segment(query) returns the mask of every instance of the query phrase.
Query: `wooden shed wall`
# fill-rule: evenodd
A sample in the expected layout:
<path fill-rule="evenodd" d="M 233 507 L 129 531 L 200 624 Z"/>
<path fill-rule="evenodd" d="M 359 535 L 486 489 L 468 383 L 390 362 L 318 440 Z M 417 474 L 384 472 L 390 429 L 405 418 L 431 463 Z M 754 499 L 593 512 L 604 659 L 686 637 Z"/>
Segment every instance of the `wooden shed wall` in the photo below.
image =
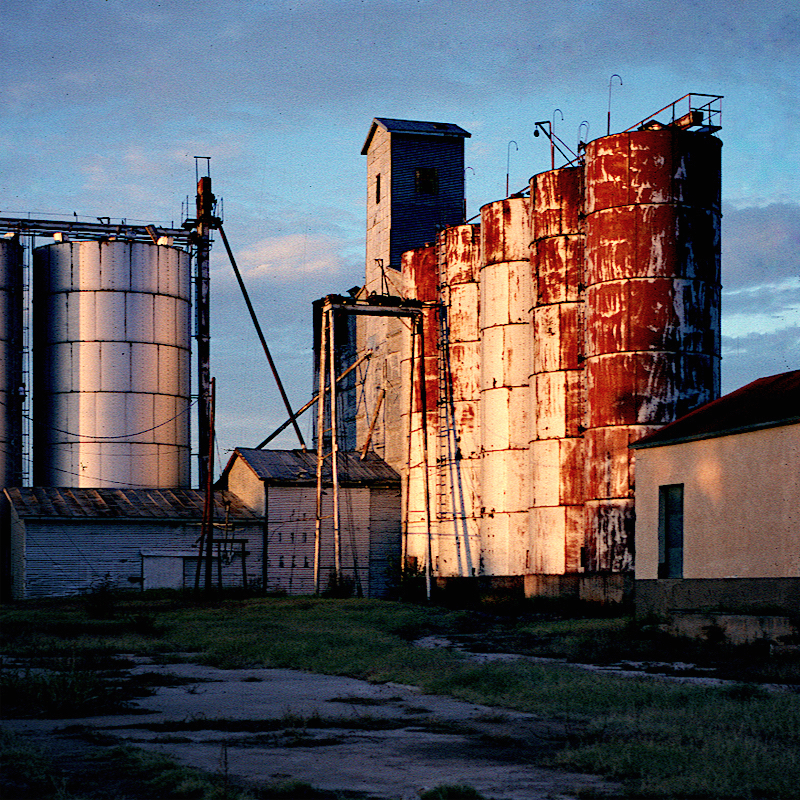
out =
<path fill-rule="evenodd" d="M 175 558 L 183 559 L 185 573 L 191 576 L 187 589 L 194 585 L 194 568 L 197 560 L 187 555 L 196 551 L 195 543 L 200 533 L 199 525 L 190 522 L 52 519 L 21 519 L 12 511 L 12 596 L 16 599 L 72 595 L 86 592 L 106 578 L 119 589 L 135 589 L 143 587 L 143 553 L 174 554 Z M 260 522 L 254 525 L 237 525 L 228 535 L 233 538 L 246 539 L 246 566 L 249 580 L 260 578 L 262 573 L 262 532 Z M 242 585 L 241 558 L 237 555 L 227 564 L 223 564 L 223 585 Z M 213 578 L 216 584 L 218 574 L 215 560 Z"/>

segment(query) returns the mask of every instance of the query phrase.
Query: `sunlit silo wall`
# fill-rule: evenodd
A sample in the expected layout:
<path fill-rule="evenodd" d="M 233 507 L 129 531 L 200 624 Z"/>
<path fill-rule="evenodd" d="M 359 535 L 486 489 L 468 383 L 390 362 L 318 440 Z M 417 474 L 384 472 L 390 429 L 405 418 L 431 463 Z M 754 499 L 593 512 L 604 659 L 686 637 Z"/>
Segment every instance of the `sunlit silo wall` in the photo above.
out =
<path fill-rule="evenodd" d="M 440 233 L 437 242 L 441 304 L 439 321 L 440 379 L 438 389 L 438 477 L 439 495 L 437 500 L 439 575 L 465 577 L 477 575 L 480 556 L 480 490 L 481 446 L 479 428 L 480 387 L 480 331 L 479 324 L 480 226 L 467 224 L 446 229 Z"/>
<path fill-rule="evenodd" d="M 531 573 L 558 574 L 579 571 L 584 540 L 583 477 L 583 281 L 582 169 L 575 167 L 555 170 L 534 176 L 530 182 L 533 286 L 533 353 L 531 381 L 531 436 L 530 451 L 532 484 L 530 521 Z"/>
<path fill-rule="evenodd" d="M 22 247 L 16 237 L 11 239 L 0 239 L 0 478 L 3 487 L 22 486 L 22 481 L 22 353 L 23 342 L 22 301 L 23 278 L 22 273 Z"/>
<path fill-rule="evenodd" d="M 530 559 L 528 541 L 529 489 L 529 412 L 531 275 L 530 268 L 529 200 L 523 197 L 506 199 L 486 205 L 481 210 L 480 328 L 481 334 L 481 422 L 482 454 L 481 475 L 483 512 L 480 525 L 483 561 L 481 572 L 499 575 L 516 575 L 526 572 Z"/>
<path fill-rule="evenodd" d="M 438 432 L 437 417 L 438 366 L 437 357 L 437 316 L 435 307 L 431 306 L 423 311 L 424 344 L 418 336 L 406 336 L 403 349 L 402 370 L 406 392 L 403 400 L 402 429 L 408 432 L 404 442 L 405 469 L 401 474 L 405 479 L 403 505 L 406 530 L 405 554 L 415 560 L 419 569 L 426 564 L 430 542 L 432 570 L 436 568 L 436 560 L 438 556 L 436 515 Z M 431 303 L 435 302 L 438 295 L 438 271 L 436 246 L 428 246 L 405 252 L 402 257 L 403 273 L 406 283 L 406 296 L 410 299 Z M 420 379 L 421 359 L 424 366 L 424 387 Z M 414 323 L 404 318 L 405 325 L 408 330 Z"/>
<path fill-rule="evenodd" d="M 59 243 L 36 249 L 33 259 L 34 484 L 39 486 L 107 487 L 188 487 L 190 482 L 190 261 L 188 253 L 176 248 L 147 243 L 86 241 Z"/>
<path fill-rule="evenodd" d="M 633 455 L 627 446 L 649 431 L 714 398 L 719 392 L 720 167 L 721 141 L 708 135 L 669 128 L 657 131 L 635 131 L 604 137 L 588 144 L 586 152 L 586 357 L 587 383 L 586 480 L 586 524 L 591 570 L 625 571 L 633 566 Z"/>

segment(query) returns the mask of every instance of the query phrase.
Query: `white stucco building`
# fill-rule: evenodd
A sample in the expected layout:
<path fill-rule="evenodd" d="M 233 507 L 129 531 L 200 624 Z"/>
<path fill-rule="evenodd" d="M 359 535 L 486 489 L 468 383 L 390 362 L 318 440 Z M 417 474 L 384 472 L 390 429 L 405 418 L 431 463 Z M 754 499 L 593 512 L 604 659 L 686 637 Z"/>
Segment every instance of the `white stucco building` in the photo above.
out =
<path fill-rule="evenodd" d="M 699 408 L 631 446 L 636 454 L 636 607 L 661 613 L 705 608 L 752 609 L 760 607 L 800 610 L 800 370 L 760 379 Z"/>

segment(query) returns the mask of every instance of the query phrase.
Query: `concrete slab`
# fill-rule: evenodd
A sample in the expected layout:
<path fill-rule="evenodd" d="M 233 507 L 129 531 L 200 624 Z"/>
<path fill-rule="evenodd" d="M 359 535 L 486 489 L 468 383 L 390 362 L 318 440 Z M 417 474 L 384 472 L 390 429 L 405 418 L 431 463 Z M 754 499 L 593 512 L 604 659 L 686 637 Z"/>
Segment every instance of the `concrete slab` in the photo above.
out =
<path fill-rule="evenodd" d="M 615 787 L 594 776 L 533 767 L 533 762 L 550 753 L 562 732 L 557 724 L 528 714 L 466 703 L 446 697 L 423 694 L 418 688 L 397 684 L 376 685 L 354 679 L 278 669 L 221 670 L 188 663 L 160 665 L 139 663 L 130 674 L 154 673 L 186 681 L 183 685 L 159 687 L 154 695 L 137 702 L 137 713 L 73 720 L 14 720 L 3 723 L 18 732 L 40 738 L 79 725 L 147 750 L 163 753 L 186 765 L 212 772 L 227 771 L 228 775 L 259 786 L 289 780 L 305 781 L 322 790 L 357 790 L 376 800 L 413 800 L 424 790 L 442 784 L 468 784 L 494 800 L 567 800 L 590 788 L 615 794 Z"/>

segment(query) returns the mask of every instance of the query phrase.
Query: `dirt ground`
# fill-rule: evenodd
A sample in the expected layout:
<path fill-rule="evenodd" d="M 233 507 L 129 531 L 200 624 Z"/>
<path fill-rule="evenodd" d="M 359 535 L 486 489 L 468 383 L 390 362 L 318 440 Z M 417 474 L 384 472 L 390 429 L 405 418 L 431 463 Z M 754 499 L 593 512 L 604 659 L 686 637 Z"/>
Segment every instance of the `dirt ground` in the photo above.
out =
<path fill-rule="evenodd" d="M 529 714 L 470 704 L 445 697 L 422 694 L 417 688 L 396 684 L 375 685 L 353 679 L 278 669 L 219 670 L 190 663 L 155 664 L 146 659 L 138 659 L 130 674 L 155 673 L 163 684 L 151 696 L 136 702 L 130 713 L 71 720 L 6 720 L 2 725 L 46 748 L 65 770 L 76 769 L 93 749 L 124 743 L 168 755 L 180 763 L 256 786 L 290 780 L 304 781 L 327 791 L 354 791 L 376 800 L 412 800 L 425 790 L 444 784 L 467 784 L 494 800 L 565 800 L 589 789 L 616 795 L 616 787 L 594 776 L 532 766 L 554 751 L 566 733 L 560 726 Z"/>

